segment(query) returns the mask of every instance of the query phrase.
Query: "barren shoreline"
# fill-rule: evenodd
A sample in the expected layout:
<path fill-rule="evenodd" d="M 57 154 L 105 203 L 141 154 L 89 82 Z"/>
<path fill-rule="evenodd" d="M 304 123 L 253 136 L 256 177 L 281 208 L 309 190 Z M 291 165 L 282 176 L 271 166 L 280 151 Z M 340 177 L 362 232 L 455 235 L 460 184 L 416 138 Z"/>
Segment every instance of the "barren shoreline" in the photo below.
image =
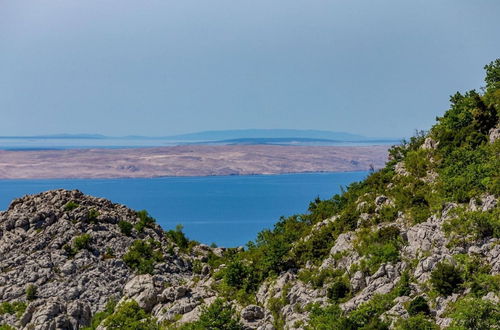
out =
<path fill-rule="evenodd" d="M 292 146 L 258 145 L 209 146 L 203 145 L 117 149 L 83 149 L 20 151 L 10 151 L 0 150 L 0 179 L 38 179 L 61 178 L 137 178 L 160 177 L 239 175 L 280 174 L 318 172 L 367 171 L 371 165 L 376 169 L 382 167 L 387 159 L 388 146 Z"/>

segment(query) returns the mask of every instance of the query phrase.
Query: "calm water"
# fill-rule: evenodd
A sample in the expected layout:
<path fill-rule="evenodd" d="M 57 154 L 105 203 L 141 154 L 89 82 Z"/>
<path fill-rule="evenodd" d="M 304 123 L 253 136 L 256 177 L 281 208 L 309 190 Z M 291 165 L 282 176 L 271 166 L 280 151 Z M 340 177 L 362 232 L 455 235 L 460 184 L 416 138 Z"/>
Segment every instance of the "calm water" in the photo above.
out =
<path fill-rule="evenodd" d="M 0 180 L 0 210 L 5 210 L 13 198 L 57 188 L 78 189 L 87 194 L 106 198 L 134 209 L 146 209 L 164 229 L 174 228 L 176 224 L 182 224 L 189 238 L 208 244 L 214 242 L 221 246 L 235 246 L 242 245 L 255 238 L 257 233 L 265 228 L 271 228 L 280 217 L 305 212 L 310 201 L 316 197 L 327 198 L 340 191 L 340 187 L 364 178 L 368 172 L 348 172 L 344 173 L 321 173 L 266 176 L 230 176 L 208 177 L 176 177 L 145 179 L 63 179 L 37 180 Z"/>

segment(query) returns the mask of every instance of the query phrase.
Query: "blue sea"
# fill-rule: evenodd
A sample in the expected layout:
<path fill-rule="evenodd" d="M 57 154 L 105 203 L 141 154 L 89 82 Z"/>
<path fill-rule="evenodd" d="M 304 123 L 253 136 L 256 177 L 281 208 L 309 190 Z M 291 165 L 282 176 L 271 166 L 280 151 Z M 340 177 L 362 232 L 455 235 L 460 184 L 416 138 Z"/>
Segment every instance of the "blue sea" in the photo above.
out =
<path fill-rule="evenodd" d="M 339 192 L 341 187 L 365 178 L 368 172 L 343 172 L 341 173 L 321 173 L 278 175 L 234 176 L 149 178 L 129 179 L 59 179 L 37 180 L 0 180 L 0 210 L 5 210 L 13 199 L 21 196 L 58 188 L 75 189 L 94 196 L 103 197 L 137 210 L 146 209 L 164 229 L 172 229 L 178 224 L 182 224 L 185 232 L 189 238 L 208 244 L 215 243 L 220 246 L 232 247 L 245 245 L 249 241 L 255 239 L 258 232 L 266 228 L 272 228 L 274 223 L 281 217 L 306 212 L 310 201 L 317 197 L 328 198 Z"/>

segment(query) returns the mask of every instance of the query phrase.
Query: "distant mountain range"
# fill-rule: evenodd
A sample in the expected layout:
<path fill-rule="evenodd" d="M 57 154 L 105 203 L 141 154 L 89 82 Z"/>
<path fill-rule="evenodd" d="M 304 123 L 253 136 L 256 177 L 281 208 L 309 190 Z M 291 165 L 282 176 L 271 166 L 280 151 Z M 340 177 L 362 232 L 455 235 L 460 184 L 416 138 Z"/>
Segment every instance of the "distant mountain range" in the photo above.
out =
<path fill-rule="evenodd" d="M 0 139 L 31 138 L 36 139 L 129 139 L 152 140 L 178 141 L 189 142 L 208 142 L 213 141 L 238 143 L 238 141 L 247 144 L 252 142 L 259 143 L 270 143 L 283 142 L 288 143 L 294 140 L 302 142 L 353 142 L 376 141 L 389 141 L 387 142 L 400 141 L 396 138 L 374 138 L 343 132 L 316 130 L 278 129 L 245 129 L 241 130 L 223 130 L 205 131 L 185 134 L 156 137 L 131 135 L 127 136 L 115 137 L 96 134 L 60 134 L 48 135 L 26 136 L 0 136 Z"/>

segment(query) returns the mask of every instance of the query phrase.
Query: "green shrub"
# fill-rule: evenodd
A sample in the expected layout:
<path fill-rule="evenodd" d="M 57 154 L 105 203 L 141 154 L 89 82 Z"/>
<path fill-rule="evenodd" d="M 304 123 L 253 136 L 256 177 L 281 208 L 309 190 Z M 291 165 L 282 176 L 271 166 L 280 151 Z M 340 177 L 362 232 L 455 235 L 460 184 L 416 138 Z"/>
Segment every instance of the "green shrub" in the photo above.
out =
<path fill-rule="evenodd" d="M 456 217 L 453 217 L 443 225 L 443 229 L 447 234 L 454 233 L 464 237 L 472 234 L 474 240 L 493 237 L 494 238 L 500 238 L 500 208 L 497 207 L 486 212 L 480 211 L 466 211 L 463 209 L 458 209 L 455 211 Z"/>
<path fill-rule="evenodd" d="M 15 316 L 19 319 L 24 313 L 27 307 L 27 303 L 20 301 L 16 301 L 11 303 L 9 302 L 4 302 L 0 304 L 0 315 L 5 314 L 17 315 Z"/>
<path fill-rule="evenodd" d="M 130 236 L 132 232 L 133 226 L 130 222 L 124 221 L 123 220 L 118 222 L 118 225 L 120 229 L 121 233 L 127 236 Z"/>
<path fill-rule="evenodd" d="M 429 154 L 427 150 L 420 149 L 408 152 L 406 156 L 404 161 L 405 167 L 409 172 L 419 178 L 425 177 L 427 173 L 431 168 L 431 164 L 429 160 Z"/>
<path fill-rule="evenodd" d="M 231 286 L 239 289 L 243 287 L 248 277 L 251 270 L 245 264 L 238 260 L 232 262 L 228 264 L 224 271 L 224 280 L 227 284 Z"/>
<path fill-rule="evenodd" d="M 329 299 L 336 301 L 340 299 L 344 298 L 349 294 L 350 290 L 349 286 L 343 281 L 341 280 L 336 280 L 327 290 L 327 295 Z"/>
<path fill-rule="evenodd" d="M 479 298 L 473 298 L 467 297 L 459 300 L 455 303 L 449 316 L 453 319 L 453 321 L 450 330 L 475 329 L 496 329 L 500 323 L 500 306 L 497 304 L 490 301 Z"/>
<path fill-rule="evenodd" d="M 115 308 L 117 304 L 116 300 L 112 298 L 107 303 L 105 307 L 102 311 L 98 312 L 93 315 L 89 326 L 81 328 L 83 329 L 81 330 L 93 330 L 97 329 L 103 320 L 114 313 Z"/>
<path fill-rule="evenodd" d="M 90 234 L 83 234 L 79 236 L 78 236 L 73 240 L 73 244 L 74 248 L 78 251 L 84 249 L 88 249 L 90 248 L 91 238 Z"/>
<path fill-rule="evenodd" d="M 92 208 L 88 211 L 87 216 L 87 220 L 92 223 L 96 223 L 97 221 L 98 216 L 100 215 L 98 211 L 93 208 Z"/>
<path fill-rule="evenodd" d="M 431 272 L 431 276 L 430 281 L 433 286 L 437 292 L 443 295 L 447 296 L 460 289 L 460 287 L 463 281 L 460 270 L 455 266 L 446 262 L 442 262 L 437 264 L 433 271 Z"/>
<path fill-rule="evenodd" d="M 146 210 L 140 210 L 142 211 L 137 211 L 136 214 L 139 219 L 140 220 L 136 223 L 135 228 L 138 232 L 143 232 L 144 228 L 148 227 L 152 227 L 155 224 L 156 220 L 152 217 L 150 216 Z"/>
<path fill-rule="evenodd" d="M 79 208 L 79 204 L 73 201 L 70 201 L 65 204 L 64 209 L 66 211 L 71 211 L 77 208 L 78 206 Z"/>
<path fill-rule="evenodd" d="M 396 220 L 398 213 L 399 210 L 395 207 L 382 207 L 379 212 L 379 217 L 378 222 L 381 223 L 388 222 L 392 222 Z"/>
<path fill-rule="evenodd" d="M 418 296 L 410 302 L 407 308 L 408 313 L 411 317 L 412 316 L 419 314 L 430 315 L 430 309 L 428 304 L 426 300 L 423 296 Z"/>
<path fill-rule="evenodd" d="M 359 254 L 367 257 L 368 266 L 371 272 L 375 272 L 382 263 L 395 262 L 399 260 L 399 250 L 403 243 L 403 242 L 399 234 L 399 229 L 395 226 L 386 226 L 388 227 L 383 227 L 376 231 L 372 231 L 369 229 L 361 230 L 358 234 L 358 238 L 356 242 L 355 247 Z"/>
<path fill-rule="evenodd" d="M 170 230 L 166 232 L 166 236 L 172 240 L 179 248 L 184 249 L 188 248 L 189 244 L 189 240 L 185 235 L 183 231 L 183 226 L 179 224 L 178 224 L 175 229 L 176 230 Z"/>
<path fill-rule="evenodd" d="M 397 295 L 400 296 L 409 296 L 411 293 L 410 278 L 409 273 L 406 271 L 402 273 L 400 280 L 397 287 Z"/>
<path fill-rule="evenodd" d="M 240 330 L 245 329 L 239 321 L 235 310 L 231 304 L 224 301 L 223 299 L 217 298 L 211 305 L 202 307 L 201 314 L 199 320 L 192 323 L 182 325 L 179 329 L 186 330 Z"/>
<path fill-rule="evenodd" d="M 154 319 L 141 308 L 139 307 L 138 303 L 132 300 L 124 303 L 116 307 L 116 309 L 114 313 L 106 318 L 103 323 L 107 329 L 134 330 L 160 330 L 155 319 Z"/>
<path fill-rule="evenodd" d="M 163 256 L 160 249 L 161 246 L 160 243 L 153 240 L 146 241 L 144 240 L 135 240 L 130 247 L 126 254 L 123 255 L 123 261 L 131 268 L 136 271 L 140 274 L 152 274 L 154 270 L 155 263 L 163 260 Z"/>
<path fill-rule="evenodd" d="M 440 329 L 435 323 L 430 320 L 426 318 L 426 316 L 422 314 L 417 314 L 419 315 L 412 316 L 407 319 L 400 319 L 395 322 L 394 329 L 397 330 L 438 330 Z"/>
<path fill-rule="evenodd" d="M 0 330 L 15 330 L 15 328 L 7 324 L 0 324 Z"/>
<path fill-rule="evenodd" d="M 37 298 L 37 288 L 35 285 L 31 284 L 27 286 L 25 291 L 26 295 L 26 299 L 29 301 L 33 300 Z"/>
<path fill-rule="evenodd" d="M 352 324 L 343 314 L 339 306 L 335 304 L 322 308 L 317 305 L 312 305 L 310 308 L 310 317 L 308 325 L 307 324 L 306 329 L 311 330 L 319 330 L 342 329 L 353 329 Z"/>

